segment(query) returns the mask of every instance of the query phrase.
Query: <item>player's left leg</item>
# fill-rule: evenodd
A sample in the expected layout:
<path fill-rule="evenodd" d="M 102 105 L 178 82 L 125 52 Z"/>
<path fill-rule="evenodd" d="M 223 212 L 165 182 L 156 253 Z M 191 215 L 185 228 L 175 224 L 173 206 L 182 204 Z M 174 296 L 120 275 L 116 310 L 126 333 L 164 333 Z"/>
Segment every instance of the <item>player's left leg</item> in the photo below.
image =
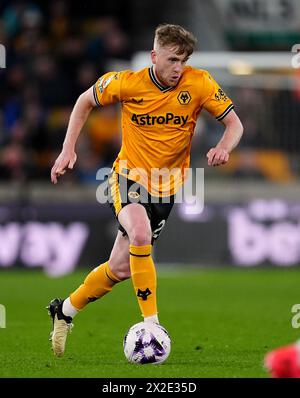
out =
<path fill-rule="evenodd" d="M 117 283 L 130 277 L 129 258 L 129 242 L 128 237 L 124 237 L 119 230 L 109 260 L 97 267 L 89 273 L 83 283 L 66 300 L 56 299 L 52 300 L 49 306 L 49 312 L 53 322 L 53 330 L 50 339 L 52 343 L 52 348 L 55 355 L 61 357 L 64 353 L 67 336 L 73 326 L 72 321 L 75 315 L 89 303 L 99 299 L 112 290 L 113 286 Z"/>
<path fill-rule="evenodd" d="M 109 259 L 109 260 L 97 267 L 89 273 L 84 282 L 76 291 L 71 294 L 69 299 L 72 306 L 77 310 L 81 310 L 89 303 L 95 301 L 111 291 L 115 284 L 130 277 L 129 260 L 129 241 L 127 236 L 124 237 L 119 230 Z M 64 302 L 63 311 L 68 315 L 74 316 L 75 314 L 68 313 L 69 309 Z"/>

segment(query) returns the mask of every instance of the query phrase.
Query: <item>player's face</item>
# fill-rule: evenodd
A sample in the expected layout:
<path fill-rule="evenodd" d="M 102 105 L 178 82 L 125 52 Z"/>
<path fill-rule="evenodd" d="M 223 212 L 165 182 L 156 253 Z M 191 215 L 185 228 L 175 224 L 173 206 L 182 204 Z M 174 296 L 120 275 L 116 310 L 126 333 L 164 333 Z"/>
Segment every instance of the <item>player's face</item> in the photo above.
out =
<path fill-rule="evenodd" d="M 167 46 L 163 47 L 160 47 L 156 50 L 152 50 L 151 54 L 152 62 L 154 66 L 154 71 L 157 78 L 164 86 L 176 86 L 183 72 L 186 63 L 188 59 L 188 57 L 186 53 L 180 55 L 176 54 L 178 47 L 176 46 Z"/>

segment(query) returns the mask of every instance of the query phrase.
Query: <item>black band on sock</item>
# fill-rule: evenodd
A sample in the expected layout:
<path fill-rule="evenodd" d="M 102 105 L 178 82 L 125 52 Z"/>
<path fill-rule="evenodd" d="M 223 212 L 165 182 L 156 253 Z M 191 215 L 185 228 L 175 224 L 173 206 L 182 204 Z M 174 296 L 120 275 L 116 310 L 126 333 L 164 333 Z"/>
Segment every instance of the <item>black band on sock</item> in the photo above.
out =
<path fill-rule="evenodd" d="M 151 254 L 140 255 L 138 254 L 134 254 L 130 252 L 129 254 L 136 257 L 147 257 L 151 255 Z"/>
<path fill-rule="evenodd" d="M 117 283 L 120 281 L 118 280 L 116 280 L 109 276 L 105 268 L 105 273 L 108 279 L 110 279 L 112 282 Z"/>

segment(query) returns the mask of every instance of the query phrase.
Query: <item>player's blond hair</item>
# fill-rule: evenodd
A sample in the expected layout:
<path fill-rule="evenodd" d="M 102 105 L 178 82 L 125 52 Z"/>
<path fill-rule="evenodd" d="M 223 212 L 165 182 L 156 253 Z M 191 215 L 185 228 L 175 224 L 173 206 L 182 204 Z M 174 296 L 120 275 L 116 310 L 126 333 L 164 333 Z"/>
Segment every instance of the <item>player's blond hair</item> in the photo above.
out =
<path fill-rule="evenodd" d="M 180 55 L 186 53 L 189 57 L 193 53 L 197 40 L 192 33 L 188 31 L 179 25 L 167 24 L 160 24 L 155 31 L 155 37 L 154 41 L 155 45 L 157 44 L 162 47 L 166 46 L 173 45 L 178 47 L 177 54 Z"/>

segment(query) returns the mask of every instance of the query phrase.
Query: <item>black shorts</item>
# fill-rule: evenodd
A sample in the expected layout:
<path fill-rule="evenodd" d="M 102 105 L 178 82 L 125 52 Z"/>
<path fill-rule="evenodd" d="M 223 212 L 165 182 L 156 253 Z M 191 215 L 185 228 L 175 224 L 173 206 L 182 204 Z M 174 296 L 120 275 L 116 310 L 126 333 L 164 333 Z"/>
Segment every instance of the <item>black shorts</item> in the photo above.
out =
<path fill-rule="evenodd" d="M 121 209 L 127 205 L 133 203 L 138 203 L 144 206 L 151 224 L 152 236 L 152 244 L 159 236 L 167 220 L 175 201 L 175 195 L 168 197 L 152 197 L 145 188 L 139 184 L 120 175 L 113 171 L 108 177 L 108 190 L 107 192 L 108 202 L 118 220 L 118 215 Z M 125 237 L 127 234 L 125 230 L 119 222 L 119 229 Z"/>

